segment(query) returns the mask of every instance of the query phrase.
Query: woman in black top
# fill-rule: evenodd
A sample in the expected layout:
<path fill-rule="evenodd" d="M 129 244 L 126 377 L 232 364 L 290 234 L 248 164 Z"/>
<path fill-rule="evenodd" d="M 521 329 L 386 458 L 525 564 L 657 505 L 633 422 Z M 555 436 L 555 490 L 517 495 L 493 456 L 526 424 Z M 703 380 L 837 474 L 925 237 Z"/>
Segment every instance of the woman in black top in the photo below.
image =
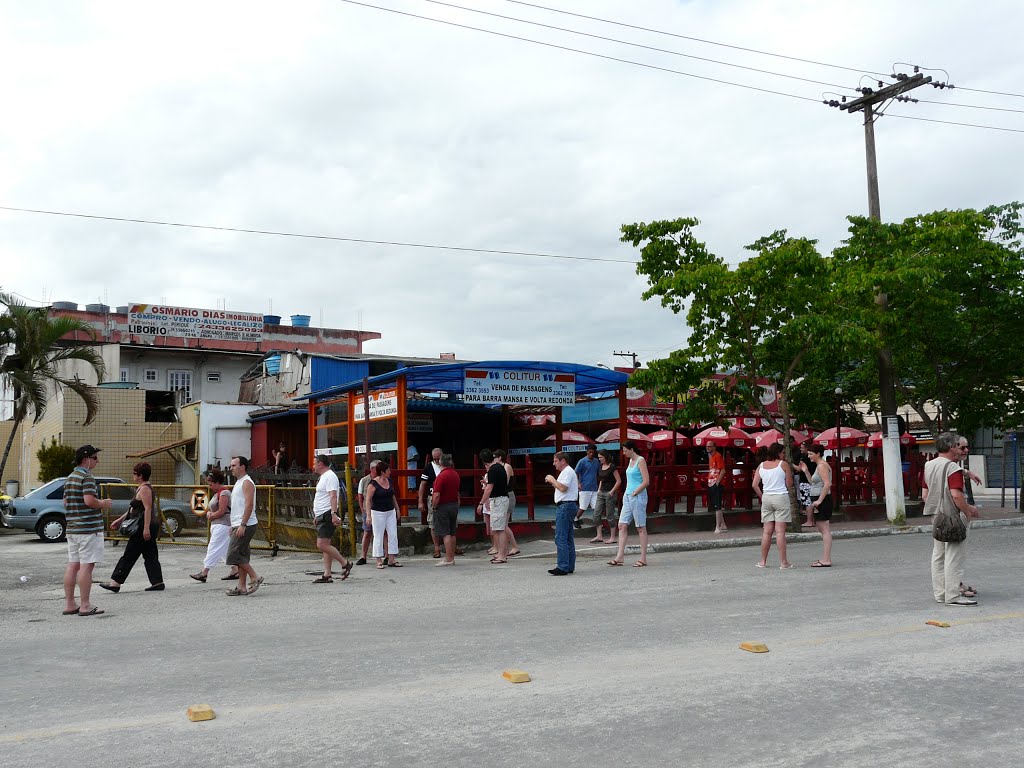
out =
<path fill-rule="evenodd" d="M 621 477 L 618 468 L 614 465 L 611 453 L 604 448 L 598 451 L 600 466 L 598 472 L 598 488 L 594 510 L 596 530 L 596 537 L 589 543 L 596 543 L 617 544 L 617 521 L 618 517 L 616 500 L 618 492 L 621 486 Z M 610 533 L 608 540 L 602 538 L 602 519 L 607 516 Z"/>
<path fill-rule="evenodd" d="M 108 583 L 98 583 L 103 588 L 112 592 L 118 592 L 141 554 L 151 585 L 144 591 L 161 591 L 165 588 L 162 578 L 162 571 L 158 556 L 157 541 L 159 530 L 159 520 L 153 509 L 153 491 L 149 479 L 151 475 L 151 466 L 145 462 L 139 462 L 133 468 L 133 478 L 138 484 L 135 495 L 129 505 L 129 511 L 111 523 L 111 530 L 118 530 L 127 520 L 137 517 L 141 518 L 136 530 L 129 536 L 123 555 L 119 560 Z"/>
<path fill-rule="evenodd" d="M 390 464 L 382 460 L 377 467 L 377 477 L 370 482 L 366 489 L 364 515 L 369 516 L 372 522 L 373 539 L 372 552 L 377 561 L 377 568 L 382 570 L 385 566 L 384 537 L 387 533 L 387 567 L 402 567 L 395 559 L 398 552 L 397 509 L 394 487 L 391 478 Z"/>

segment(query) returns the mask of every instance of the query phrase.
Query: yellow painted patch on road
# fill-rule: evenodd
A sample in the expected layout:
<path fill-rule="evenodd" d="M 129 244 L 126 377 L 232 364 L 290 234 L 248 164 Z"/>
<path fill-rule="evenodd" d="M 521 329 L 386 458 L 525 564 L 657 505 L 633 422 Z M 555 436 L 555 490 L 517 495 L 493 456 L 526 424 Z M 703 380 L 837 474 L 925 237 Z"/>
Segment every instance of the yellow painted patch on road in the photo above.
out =
<path fill-rule="evenodd" d="M 531 681 L 530 675 L 526 671 L 510 669 L 503 672 L 502 677 L 513 683 L 525 683 Z"/>
<path fill-rule="evenodd" d="M 215 714 L 211 706 L 204 704 L 194 705 L 188 708 L 187 713 L 189 720 L 196 722 L 205 721 L 215 719 Z"/>
<path fill-rule="evenodd" d="M 924 623 L 936 627 L 947 628 L 952 625 L 948 622 L 941 621 L 935 620 L 929 620 Z"/>
<path fill-rule="evenodd" d="M 746 651 L 754 653 L 767 653 L 769 650 L 767 646 L 763 643 L 757 642 L 741 642 L 739 648 Z"/>

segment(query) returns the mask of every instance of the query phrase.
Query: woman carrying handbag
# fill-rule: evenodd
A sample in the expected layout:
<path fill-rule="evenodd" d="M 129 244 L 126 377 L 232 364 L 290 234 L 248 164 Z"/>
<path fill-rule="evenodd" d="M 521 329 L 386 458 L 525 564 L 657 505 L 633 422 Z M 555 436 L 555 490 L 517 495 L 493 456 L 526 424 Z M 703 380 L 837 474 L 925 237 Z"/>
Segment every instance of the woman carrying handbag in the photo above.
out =
<path fill-rule="evenodd" d="M 133 466 L 133 477 L 139 485 L 126 513 L 111 523 L 111 530 L 120 530 L 129 536 L 123 555 L 118 562 L 108 583 L 98 583 L 101 588 L 118 593 L 141 554 L 143 558 L 151 586 L 144 591 L 161 591 L 165 588 L 162 578 L 162 569 L 158 558 L 157 541 L 159 523 L 153 511 L 154 494 L 149 479 L 151 475 L 151 466 L 144 461 Z"/>

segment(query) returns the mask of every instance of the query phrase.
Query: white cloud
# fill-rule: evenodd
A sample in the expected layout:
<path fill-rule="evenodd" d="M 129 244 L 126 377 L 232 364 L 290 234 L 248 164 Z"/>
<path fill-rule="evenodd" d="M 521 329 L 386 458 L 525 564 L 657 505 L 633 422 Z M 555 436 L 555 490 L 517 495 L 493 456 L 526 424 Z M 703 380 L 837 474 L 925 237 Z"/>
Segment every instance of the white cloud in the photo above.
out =
<path fill-rule="evenodd" d="M 744 245 L 777 228 L 819 239 L 828 250 L 844 237 L 846 216 L 866 209 L 862 129 L 858 118 L 825 107 L 578 55 L 336 2 L 183 2 L 164 4 L 107 2 L 0 3 L 0 91 L 5 94 L 5 119 L 0 125 L 0 204 L 240 227 L 608 258 L 636 257 L 617 237 L 621 223 L 693 215 L 711 250 L 735 262 Z M 687 335 L 681 319 L 640 297 L 644 285 L 629 265 L 459 253 L 165 228 L 0 212 L 1 285 L 24 294 L 85 302 L 155 301 L 213 307 L 222 296 L 236 309 L 304 312 L 333 326 L 378 329 L 385 337 L 367 348 L 388 353 L 612 362 L 612 350 L 635 349 L 643 361 L 666 352 Z M 895 60 L 947 68 L 954 82 L 992 90 L 1024 91 L 1017 37 L 1024 9 L 1005 0 L 971 9 L 950 0 L 919 7 L 879 2 L 673 2 L 669 0 L 549 0 L 555 6 L 689 35 L 886 72 Z M 937 208 L 975 207 L 1022 197 L 1016 158 L 1024 136 L 883 118 L 877 126 L 883 215 L 890 220 Z M 413 0 L 377 0 L 380 5 L 700 74 L 817 98 L 831 89 L 515 24 Z M 497 0 L 463 1 L 473 7 L 839 84 L 856 85 L 858 75 L 555 15 Z M 1022 115 L 917 104 L 893 107 L 894 113 L 1024 128 Z M 1024 108 L 1024 99 L 922 88 L 921 98 Z"/>

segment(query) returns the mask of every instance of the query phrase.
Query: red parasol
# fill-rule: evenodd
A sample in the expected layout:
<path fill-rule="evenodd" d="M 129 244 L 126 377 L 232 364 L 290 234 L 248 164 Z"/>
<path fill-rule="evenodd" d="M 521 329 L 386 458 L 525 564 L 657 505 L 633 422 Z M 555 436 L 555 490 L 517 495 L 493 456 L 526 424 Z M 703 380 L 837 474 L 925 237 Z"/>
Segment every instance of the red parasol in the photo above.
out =
<path fill-rule="evenodd" d="M 756 435 L 755 444 L 757 448 L 770 446 L 771 444 L 783 442 L 783 433 L 776 429 L 770 429 Z M 808 436 L 796 430 L 790 430 L 790 434 L 792 443 L 798 446 L 807 441 Z"/>
<path fill-rule="evenodd" d="M 595 442 L 599 443 L 616 442 L 620 441 L 620 431 L 617 427 L 608 430 L 597 437 Z M 642 442 L 650 443 L 652 442 L 648 436 L 636 430 L 627 429 L 627 439 Z"/>
<path fill-rule="evenodd" d="M 748 433 L 735 427 L 722 428 L 713 426 L 698 433 L 693 439 L 693 445 L 702 446 L 712 441 L 719 447 L 729 447 L 752 448 L 755 441 Z"/>
<path fill-rule="evenodd" d="M 770 428 L 773 422 L 762 416 L 743 416 L 741 417 L 735 417 L 730 419 L 731 425 L 749 432 L 750 430 L 760 428 Z"/>
<path fill-rule="evenodd" d="M 853 428 L 842 427 L 839 434 L 839 447 L 852 447 L 864 444 L 869 434 Z M 822 432 L 814 438 L 814 442 L 822 445 L 826 448 L 833 449 L 837 448 L 836 432 L 836 428 L 830 428 Z"/>
<path fill-rule="evenodd" d="M 878 448 L 882 446 L 882 442 L 883 436 L 881 432 L 876 432 L 868 437 L 866 444 L 868 448 Z M 913 446 L 917 444 L 917 439 L 911 433 L 903 433 L 899 439 L 900 444 L 907 446 Z"/>
<path fill-rule="evenodd" d="M 584 434 L 571 430 L 565 430 L 562 434 L 562 444 L 586 444 L 595 442 Z M 556 442 L 556 435 L 552 433 L 541 442 L 553 444 Z"/>
<path fill-rule="evenodd" d="M 683 434 L 666 430 L 659 430 L 646 436 L 653 444 L 656 449 L 666 449 L 674 447 L 687 448 L 691 447 L 691 441 L 689 437 Z"/>

